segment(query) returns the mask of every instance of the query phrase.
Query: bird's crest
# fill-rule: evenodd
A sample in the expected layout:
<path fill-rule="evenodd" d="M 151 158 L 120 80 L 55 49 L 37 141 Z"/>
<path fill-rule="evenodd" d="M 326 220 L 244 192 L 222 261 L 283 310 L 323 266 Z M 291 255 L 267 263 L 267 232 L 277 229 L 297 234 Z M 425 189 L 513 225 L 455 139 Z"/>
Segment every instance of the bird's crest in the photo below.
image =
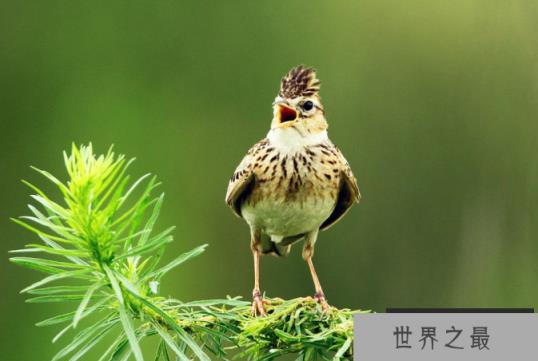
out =
<path fill-rule="evenodd" d="M 316 71 L 312 68 L 306 68 L 302 65 L 299 65 L 288 72 L 282 79 L 279 94 L 281 97 L 288 98 L 294 98 L 300 96 L 310 96 L 316 94 L 320 88 L 320 80 L 316 76 Z"/>

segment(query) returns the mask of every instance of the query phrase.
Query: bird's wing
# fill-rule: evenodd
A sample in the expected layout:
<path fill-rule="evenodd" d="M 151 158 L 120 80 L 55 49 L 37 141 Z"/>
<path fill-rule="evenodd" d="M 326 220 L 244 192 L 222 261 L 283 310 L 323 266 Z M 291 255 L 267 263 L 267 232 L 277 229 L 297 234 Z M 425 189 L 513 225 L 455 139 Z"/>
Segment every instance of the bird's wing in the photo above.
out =
<path fill-rule="evenodd" d="M 255 175 L 253 169 L 254 159 L 259 150 L 267 145 L 267 140 L 264 139 L 253 146 L 247 153 L 234 172 L 229 182 L 225 199 L 226 203 L 234 212 L 237 216 L 241 217 L 241 204 L 250 193 L 255 181 Z"/>
<path fill-rule="evenodd" d="M 337 198 L 336 205 L 332 213 L 324 222 L 320 227 L 321 231 L 327 229 L 343 217 L 354 203 L 359 203 L 361 196 L 356 178 L 353 174 L 348 162 L 338 148 L 334 146 L 335 152 L 338 158 L 338 163 L 340 167 L 340 174 L 341 176 L 339 192 Z"/>

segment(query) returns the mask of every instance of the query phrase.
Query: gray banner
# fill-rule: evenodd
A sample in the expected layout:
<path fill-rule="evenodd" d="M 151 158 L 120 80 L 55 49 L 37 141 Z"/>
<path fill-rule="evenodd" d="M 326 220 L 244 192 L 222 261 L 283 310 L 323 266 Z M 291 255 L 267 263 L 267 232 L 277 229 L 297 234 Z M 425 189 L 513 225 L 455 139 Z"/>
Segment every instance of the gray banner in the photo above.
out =
<path fill-rule="evenodd" d="M 538 360 L 538 314 L 497 313 L 493 314 L 483 313 L 442 313 L 438 314 L 424 313 L 390 313 L 388 314 L 359 314 L 355 316 L 354 360 L 365 361 L 475 361 L 505 361 L 510 360 L 525 361 Z"/>

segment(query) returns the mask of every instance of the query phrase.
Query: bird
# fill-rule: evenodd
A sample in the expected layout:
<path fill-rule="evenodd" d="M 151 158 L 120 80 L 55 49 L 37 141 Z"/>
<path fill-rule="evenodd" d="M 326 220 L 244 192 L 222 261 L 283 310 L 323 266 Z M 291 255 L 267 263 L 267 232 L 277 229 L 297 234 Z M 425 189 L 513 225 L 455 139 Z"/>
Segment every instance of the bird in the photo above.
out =
<path fill-rule="evenodd" d="M 260 286 L 260 256 L 270 254 L 277 256 L 287 256 L 293 243 L 304 241 L 302 256 L 308 265 L 315 288 L 314 298 L 325 312 L 329 307 L 312 260 L 319 231 L 328 229 L 344 216 L 354 203 L 358 203 L 361 197 L 357 181 L 347 161 L 340 150 L 329 139 L 327 131 L 328 125 L 319 93 L 320 83 L 315 69 L 300 65 L 293 68 L 281 79 L 279 91 L 273 103 L 273 116 L 269 132 L 263 139 L 250 148 L 232 175 L 228 185 L 225 200 L 233 212 L 247 223 L 250 229 L 250 243 L 254 264 L 254 284 L 251 314 L 262 316 L 267 314 Z"/>

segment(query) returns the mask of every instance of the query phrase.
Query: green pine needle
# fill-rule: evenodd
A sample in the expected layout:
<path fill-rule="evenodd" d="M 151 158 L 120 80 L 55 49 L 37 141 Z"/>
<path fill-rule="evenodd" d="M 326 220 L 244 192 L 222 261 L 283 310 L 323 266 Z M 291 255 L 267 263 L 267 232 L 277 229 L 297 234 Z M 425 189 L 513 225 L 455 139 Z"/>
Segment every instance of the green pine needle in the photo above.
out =
<path fill-rule="evenodd" d="M 324 313 L 312 298 L 301 298 L 292 300 L 268 299 L 268 317 L 251 317 L 250 303 L 234 298 L 185 302 L 158 296 L 158 287 L 164 275 L 203 252 L 207 245 L 202 245 L 179 256 L 163 267 L 158 264 L 167 244 L 173 240 L 171 227 L 159 232 L 154 231 L 165 195 L 152 195 L 159 184 L 154 176 L 146 175 L 131 183 L 126 172 L 132 161 L 110 150 L 104 155 L 95 155 L 91 144 L 85 146 L 72 146 L 71 154 L 63 153 L 68 177 L 66 182 L 43 170 L 32 167 L 61 191 L 62 199 L 52 200 L 36 186 L 23 181 L 35 194 L 31 196 L 35 204 L 28 205 L 31 215 L 12 220 L 37 235 L 42 243 L 34 243 L 11 253 L 32 255 L 12 257 L 14 263 L 49 275 L 25 288 L 20 292 L 32 295 L 26 302 L 63 302 L 70 311 L 39 322 L 37 326 L 64 325 L 53 341 L 73 332 L 72 340 L 54 356 L 53 360 L 67 359 L 79 360 L 111 333 L 116 335 L 98 360 L 144 360 L 143 343 L 145 338 L 155 336 L 161 340 L 154 354 L 153 360 L 210 360 L 209 353 L 223 360 L 231 355 L 250 360 L 272 360 L 286 354 L 297 354 L 299 360 L 352 359 L 353 311 L 331 308 Z"/>

